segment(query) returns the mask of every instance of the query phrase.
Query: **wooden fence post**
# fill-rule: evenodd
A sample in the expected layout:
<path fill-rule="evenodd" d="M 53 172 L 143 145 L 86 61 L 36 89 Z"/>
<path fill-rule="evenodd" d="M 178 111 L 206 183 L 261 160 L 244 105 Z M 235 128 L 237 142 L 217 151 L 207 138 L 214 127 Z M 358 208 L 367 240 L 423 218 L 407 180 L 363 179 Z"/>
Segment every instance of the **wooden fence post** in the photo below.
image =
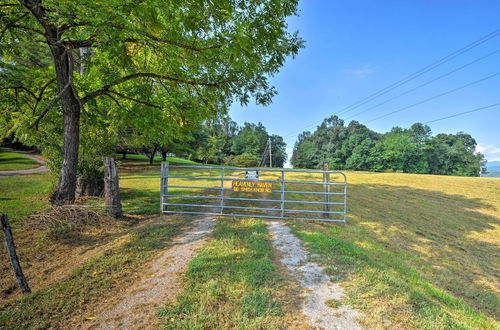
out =
<path fill-rule="evenodd" d="M 104 189 L 105 205 L 107 206 L 107 210 L 113 217 L 118 218 L 123 216 L 121 203 L 120 199 L 119 184 L 118 171 L 117 173 L 116 163 L 113 158 L 107 156 L 104 160 Z"/>
<path fill-rule="evenodd" d="M 324 199 L 325 204 L 323 205 L 324 216 L 328 218 L 330 217 L 329 210 L 330 212 L 330 205 L 328 204 L 330 201 L 330 194 L 329 196 L 330 190 L 330 184 L 329 186 L 330 177 L 329 173 L 323 173 L 324 191 L 325 192 Z M 323 165 L 323 171 L 329 171 L 329 164 L 330 163 L 326 162 Z"/>
<path fill-rule="evenodd" d="M 1 214 L 0 218 L 3 231 L 4 231 L 7 249 L 10 257 L 12 266 L 14 270 L 17 281 L 23 293 L 30 293 L 31 290 L 23 273 L 19 261 L 14 243 L 13 237 L 10 225 L 6 214 Z"/>

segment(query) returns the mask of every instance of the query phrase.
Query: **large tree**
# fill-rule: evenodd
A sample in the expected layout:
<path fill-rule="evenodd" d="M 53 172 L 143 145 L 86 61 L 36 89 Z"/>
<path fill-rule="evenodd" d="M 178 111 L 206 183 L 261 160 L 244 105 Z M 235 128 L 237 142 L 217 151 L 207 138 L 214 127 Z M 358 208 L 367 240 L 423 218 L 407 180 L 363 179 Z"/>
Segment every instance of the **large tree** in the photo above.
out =
<path fill-rule="evenodd" d="M 234 0 L 218 1 L 110 0 L 106 1 L 0 0 L 0 66 L 2 115 L 9 118 L 1 121 L 17 120 L 17 129 L 22 129 L 24 133 L 36 128 L 51 111 L 59 111 L 62 117 L 63 150 L 57 191 L 54 196 L 56 201 L 71 202 L 75 197 L 81 118 L 82 112 L 92 118 L 94 112 L 104 113 L 104 117 L 120 118 L 120 111 L 140 111 L 144 106 L 159 112 L 167 124 L 183 126 L 192 121 L 198 121 L 225 109 L 234 99 L 246 104 L 253 96 L 259 104 L 269 104 L 276 90 L 269 85 L 268 78 L 277 72 L 288 56 L 296 54 L 303 43 L 298 36 L 287 31 L 286 17 L 296 14 L 297 0 Z"/>

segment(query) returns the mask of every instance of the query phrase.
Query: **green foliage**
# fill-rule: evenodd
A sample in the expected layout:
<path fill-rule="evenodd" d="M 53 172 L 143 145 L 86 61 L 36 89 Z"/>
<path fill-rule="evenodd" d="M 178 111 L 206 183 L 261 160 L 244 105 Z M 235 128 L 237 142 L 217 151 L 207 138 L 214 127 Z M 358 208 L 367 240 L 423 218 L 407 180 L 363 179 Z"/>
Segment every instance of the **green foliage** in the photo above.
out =
<path fill-rule="evenodd" d="M 281 136 L 275 135 L 269 135 L 265 127 L 260 123 L 256 124 L 246 123 L 241 128 L 227 115 L 220 115 L 213 119 L 205 121 L 195 130 L 191 134 L 186 140 L 186 147 L 182 150 L 172 151 L 175 153 L 185 157 L 190 158 L 203 163 L 222 164 L 233 166 L 237 166 L 235 160 L 237 156 L 245 154 L 253 155 L 258 159 L 257 164 L 251 166 L 258 166 L 261 157 L 267 157 L 264 165 L 269 165 L 268 150 L 268 141 L 271 140 L 271 145 L 272 163 L 273 167 L 283 167 L 287 157 L 286 152 L 286 144 Z"/>
<path fill-rule="evenodd" d="M 346 127 L 342 119 L 333 116 L 324 120 L 314 133 L 306 132 L 300 134 L 295 145 L 291 161 L 294 167 L 305 168 L 321 168 L 323 162 L 329 162 L 331 169 L 359 170 L 410 173 L 420 173 L 469 176 L 478 176 L 485 165 L 484 156 L 476 151 L 476 141 L 468 134 L 461 132 L 454 134 L 439 134 L 433 138 L 429 127 L 419 123 L 414 124 L 408 129 L 395 127 L 389 132 L 382 135 L 370 130 L 365 126 L 353 121 Z"/>
<path fill-rule="evenodd" d="M 259 165 L 259 158 L 249 153 L 244 153 L 240 155 L 239 155 L 234 158 L 234 164 L 239 167 L 255 167 Z"/>
<path fill-rule="evenodd" d="M 63 114 L 77 113 L 81 120 L 84 154 L 96 152 L 83 163 L 109 153 L 108 146 L 139 146 L 154 150 L 168 150 L 176 140 L 184 141 L 201 122 L 226 111 L 234 100 L 246 105 L 252 97 L 259 104 L 268 105 L 276 93 L 268 78 L 277 74 L 287 58 L 296 55 L 303 44 L 297 33 L 288 32 L 287 17 L 296 15 L 298 0 L 235 1 L 211 2 L 199 0 L 189 2 L 152 0 L 140 1 L 62 1 L 46 0 L 35 0 L 24 3 L 9 3 L 2 7 L 0 15 L 1 44 L 0 53 L 0 126 L 6 135 L 13 133 L 24 143 L 38 146 L 49 158 L 51 167 L 56 173 L 62 163 L 63 135 L 78 140 L 78 133 L 64 132 Z M 206 161 L 214 157 L 215 151 L 228 150 L 228 146 L 219 140 L 212 149 L 199 155 Z M 58 104 L 60 100 L 76 100 L 70 107 L 68 101 Z M 63 156 L 78 152 L 73 145 L 71 150 Z"/>

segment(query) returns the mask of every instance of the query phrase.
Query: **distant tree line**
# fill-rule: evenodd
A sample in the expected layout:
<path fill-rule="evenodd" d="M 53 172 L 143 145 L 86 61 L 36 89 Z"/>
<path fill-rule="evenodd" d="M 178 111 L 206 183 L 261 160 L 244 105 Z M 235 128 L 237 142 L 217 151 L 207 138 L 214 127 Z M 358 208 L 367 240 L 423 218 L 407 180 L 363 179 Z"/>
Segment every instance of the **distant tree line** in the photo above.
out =
<path fill-rule="evenodd" d="M 283 167 L 287 157 L 285 149 L 286 145 L 281 136 L 270 134 L 260 121 L 258 124 L 246 123 L 241 127 L 227 115 L 219 115 L 215 119 L 205 120 L 187 134 L 179 135 L 175 137 L 161 135 L 154 132 L 145 133 L 132 130 L 124 131 L 117 152 L 124 154 L 131 152 L 138 152 L 147 155 L 152 164 L 155 155 L 161 154 L 164 161 L 169 153 L 180 157 L 204 163 L 221 164 L 232 166 L 259 166 L 262 160 L 265 166 L 270 166 L 267 146 L 270 139 L 271 145 L 272 167 Z"/>
<path fill-rule="evenodd" d="M 328 162 L 331 169 L 377 171 L 468 176 L 478 176 L 485 171 L 485 161 L 484 156 L 476 151 L 477 142 L 470 135 L 462 132 L 455 134 L 439 134 L 432 136 L 430 127 L 417 123 L 406 129 L 395 127 L 390 131 L 384 134 L 377 133 L 356 121 L 351 121 L 346 127 L 343 120 L 335 116 L 331 116 L 322 122 L 313 133 L 306 131 L 299 135 L 294 147 L 291 163 L 295 168 L 321 168 L 324 162 Z"/>

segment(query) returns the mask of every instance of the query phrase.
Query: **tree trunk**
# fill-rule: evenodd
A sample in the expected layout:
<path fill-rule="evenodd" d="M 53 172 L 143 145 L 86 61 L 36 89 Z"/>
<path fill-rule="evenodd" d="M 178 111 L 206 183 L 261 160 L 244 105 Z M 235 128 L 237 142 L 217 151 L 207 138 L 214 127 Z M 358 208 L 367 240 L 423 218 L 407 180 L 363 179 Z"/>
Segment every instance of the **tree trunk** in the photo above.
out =
<path fill-rule="evenodd" d="M 79 143 L 80 117 L 80 104 L 79 100 L 75 94 L 72 82 L 73 59 L 71 57 L 71 50 L 56 46 L 52 46 L 51 49 L 54 60 L 57 81 L 59 89 L 63 112 L 64 123 L 63 142 L 63 157 L 57 190 L 52 197 L 53 204 L 62 204 L 74 201 L 77 179 L 77 170 Z"/>
<path fill-rule="evenodd" d="M 126 159 L 127 152 L 125 151 L 123 151 L 122 154 L 122 159 Z"/>
<path fill-rule="evenodd" d="M 155 147 L 148 156 L 149 156 L 149 164 L 152 165 L 154 160 L 154 158 L 156 154 L 157 148 Z"/>
<path fill-rule="evenodd" d="M 119 188 L 119 180 L 116 165 L 116 163 L 113 158 L 107 156 L 104 160 L 104 185 L 105 205 L 107 206 L 107 210 L 113 217 L 118 218 L 123 216 Z"/>
<path fill-rule="evenodd" d="M 167 152 L 162 151 L 161 153 L 162 161 L 166 161 L 167 157 Z"/>
<path fill-rule="evenodd" d="M 101 196 L 103 189 L 104 184 L 103 175 L 102 171 L 100 174 L 79 176 L 77 179 L 76 195 L 77 197 L 84 196 Z"/>

